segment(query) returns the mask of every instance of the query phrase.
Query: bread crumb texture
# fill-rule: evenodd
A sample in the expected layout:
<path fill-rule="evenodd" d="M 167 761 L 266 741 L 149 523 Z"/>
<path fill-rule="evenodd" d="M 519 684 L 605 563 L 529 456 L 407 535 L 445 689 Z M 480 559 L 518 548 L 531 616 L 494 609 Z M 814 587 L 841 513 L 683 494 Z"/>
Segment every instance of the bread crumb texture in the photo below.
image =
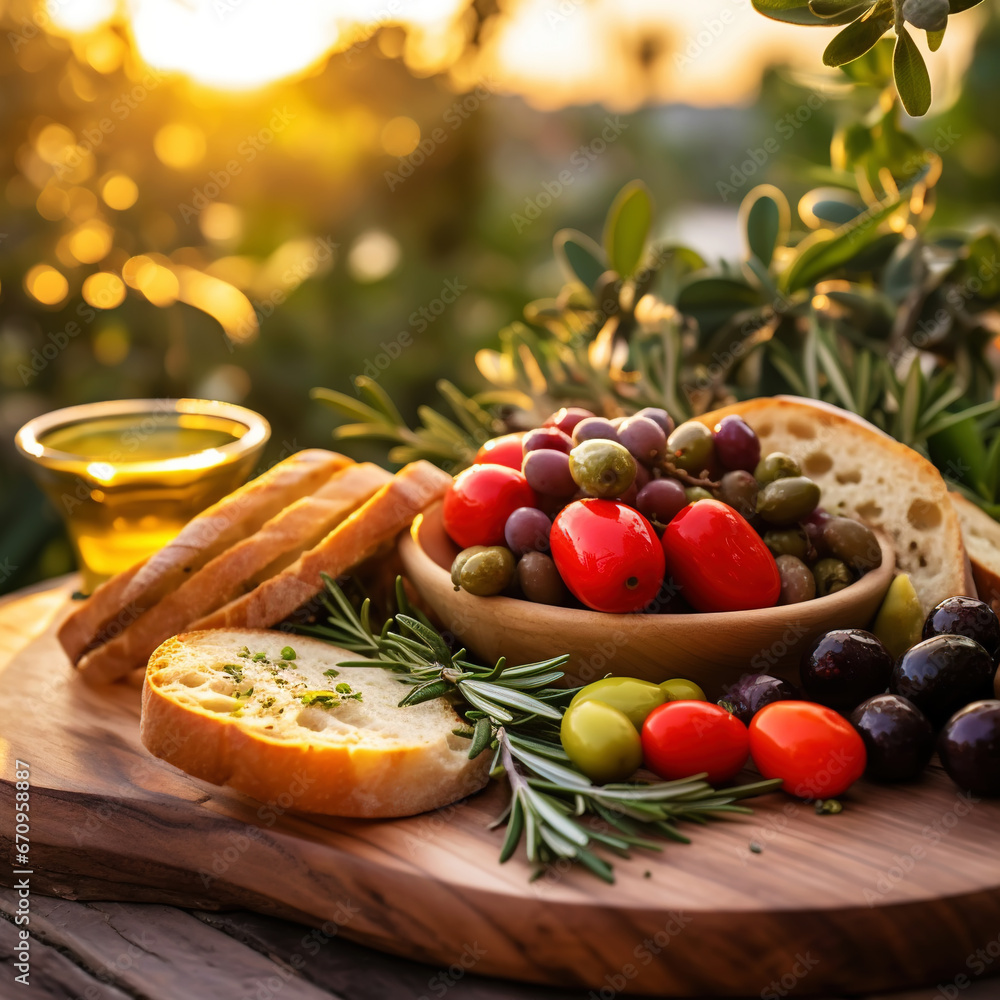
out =
<path fill-rule="evenodd" d="M 235 720 L 254 735 L 274 739 L 343 746 L 359 745 L 389 748 L 429 745 L 440 740 L 442 721 L 455 726 L 461 722 L 448 702 L 439 699 L 401 710 L 396 706 L 410 688 L 386 669 L 375 667 L 337 667 L 345 658 L 344 651 L 316 641 L 278 633 L 219 630 L 187 635 L 188 644 L 168 643 L 152 658 L 147 681 L 183 707 Z"/>

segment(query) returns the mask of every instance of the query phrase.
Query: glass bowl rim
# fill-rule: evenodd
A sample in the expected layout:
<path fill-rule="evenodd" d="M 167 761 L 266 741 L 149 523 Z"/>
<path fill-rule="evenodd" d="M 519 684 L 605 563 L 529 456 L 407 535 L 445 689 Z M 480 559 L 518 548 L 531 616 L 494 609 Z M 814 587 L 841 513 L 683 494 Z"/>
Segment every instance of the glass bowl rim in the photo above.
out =
<path fill-rule="evenodd" d="M 133 416 L 138 419 L 152 415 L 206 414 L 221 417 L 247 426 L 247 433 L 233 441 L 213 449 L 224 456 L 223 464 L 228 464 L 254 448 L 265 445 L 271 434 L 270 424 L 260 413 L 240 405 L 216 400 L 182 397 L 108 400 L 74 405 L 43 413 L 26 422 L 17 432 L 14 439 L 18 451 L 29 460 L 46 464 L 77 463 L 90 457 L 45 446 L 39 441 L 40 436 L 66 425 L 99 418 Z M 115 463 L 125 466 L 149 465 L 150 460 L 137 458 L 133 461 L 122 460 Z M 176 458 L 201 454 L 204 448 Z"/>

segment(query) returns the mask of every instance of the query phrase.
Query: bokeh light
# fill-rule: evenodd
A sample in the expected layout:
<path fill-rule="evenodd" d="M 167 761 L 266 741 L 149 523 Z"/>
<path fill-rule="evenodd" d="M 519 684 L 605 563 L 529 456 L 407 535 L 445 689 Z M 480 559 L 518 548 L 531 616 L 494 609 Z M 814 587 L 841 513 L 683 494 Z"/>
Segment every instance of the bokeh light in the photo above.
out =
<path fill-rule="evenodd" d="M 76 260 L 82 263 L 96 263 L 105 258 L 111 249 L 114 232 L 112 228 L 100 219 L 93 219 L 77 227 L 67 238 L 67 246 L 69 251 Z"/>
<path fill-rule="evenodd" d="M 36 209 L 41 217 L 49 221 L 55 221 L 63 218 L 68 214 L 70 207 L 70 200 L 67 192 L 56 184 L 49 182 L 40 192 L 36 201 Z"/>
<path fill-rule="evenodd" d="M 125 297 L 126 293 L 125 285 L 119 276 L 110 272 L 98 272 L 88 276 L 83 282 L 82 293 L 84 300 L 93 307 L 107 310 L 115 308 L 121 304 Z"/>
<path fill-rule="evenodd" d="M 206 239 L 221 243 L 239 240 L 243 230 L 243 216 L 241 210 L 236 206 L 222 202 L 212 202 L 203 209 L 199 216 L 199 226 Z"/>
<path fill-rule="evenodd" d="M 114 173 L 107 176 L 104 181 L 101 190 L 102 199 L 109 207 L 118 211 L 126 210 L 134 205 L 138 197 L 138 187 L 131 177 L 122 173 Z"/>
<path fill-rule="evenodd" d="M 205 155 L 206 143 L 204 132 L 196 126 L 181 122 L 174 122 L 163 126 L 156 133 L 154 140 L 154 151 L 161 162 L 174 169 L 183 170 L 197 165 Z"/>
<path fill-rule="evenodd" d="M 84 42 L 84 56 L 88 64 L 96 71 L 103 74 L 110 74 L 120 67 L 127 51 L 126 44 L 120 36 L 110 29 L 104 29 L 93 34 Z"/>
<path fill-rule="evenodd" d="M 123 267 L 122 276 L 129 286 L 139 291 L 153 304 L 162 308 L 171 305 L 178 300 L 179 282 L 173 271 L 165 263 L 146 255 L 139 255 L 128 259 Z"/>
<path fill-rule="evenodd" d="M 67 280 L 63 274 L 49 265 L 39 264 L 30 269 L 25 275 L 24 284 L 25 291 L 41 304 L 47 306 L 58 306 L 66 299 L 69 289 Z"/>
<path fill-rule="evenodd" d="M 348 257 L 348 269 L 355 280 L 365 283 L 378 281 L 388 276 L 396 267 L 399 262 L 401 250 L 398 241 L 390 234 L 381 230 L 368 230 L 360 235 L 351 247 Z"/>
<path fill-rule="evenodd" d="M 420 141 L 421 133 L 419 125 L 413 119 L 406 116 L 397 116 L 388 121 L 382 130 L 381 135 L 382 146 L 389 155 L 400 157 L 406 156 L 414 150 Z"/>

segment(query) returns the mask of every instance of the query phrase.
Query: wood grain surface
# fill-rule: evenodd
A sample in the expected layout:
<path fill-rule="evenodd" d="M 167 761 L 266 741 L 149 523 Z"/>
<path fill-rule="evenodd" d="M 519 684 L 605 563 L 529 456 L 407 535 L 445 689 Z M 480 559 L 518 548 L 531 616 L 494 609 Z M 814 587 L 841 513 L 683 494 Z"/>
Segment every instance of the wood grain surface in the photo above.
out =
<path fill-rule="evenodd" d="M 1000 968 L 1000 804 L 962 796 L 935 766 L 922 784 L 905 789 L 856 785 L 839 816 L 817 816 L 812 807 L 777 794 L 759 801 L 754 815 L 693 830 L 694 842 L 616 863 L 618 882 L 608 887 L 581 871 L 553 871 L 532 884 L 522 859 L 496 864 L 500 834 L 485 827 L 503 804 L 499 787 L 431 815 L 389 822 L 319 820 L 294 814 L 295 774 L 283 799 L 265 804 L 187 777 L 148 755 L 137 741 L 138 686 L 123 684 L 101 691 L 80 683 L 52 638 L 52 625 L 66 612 L 68 585 L 0 605 L 0 844 L 11 857 L 13 761 L 18 757 L 31 763 L 32 892 L 75 899 L 142 901 L 213 910 L 236 907 L 311 924 L 326 938 L 354 941 L 436 966 L 590 991 L 604 999 L 627 991 L 648 994 L 772 996 L 869 992 L 904 987 L 979 983 Z M 14 878 L 4 864 L 0 884 L 11 885 Z"/>
<path fill-rule="evenodd" d="M 613 672 L 658 682 L 679 675 L 696 681 L 711 698 L 717 698 L 747 670 L 764 671 L 795 679 L 804 646 L 832 627 L 869 627 L 894 575 L 894 553 L 887 539 L 879 537 L 883 562 L 851 586 L 826 597 L 796 604 L 735 613 L 610 615 L 581 608 L 554 607 L 503 596 L 479 597 L 453 587 L 449 569 L 459 549 L 444 532 L 439 502 L 417 517 L 399 544 L 405 574 L 420 595 L 459 642 L 489 662 L 505 655 L 512 663 L 571 653 L 566 675 L 573 683 L 587 683 Z"/>

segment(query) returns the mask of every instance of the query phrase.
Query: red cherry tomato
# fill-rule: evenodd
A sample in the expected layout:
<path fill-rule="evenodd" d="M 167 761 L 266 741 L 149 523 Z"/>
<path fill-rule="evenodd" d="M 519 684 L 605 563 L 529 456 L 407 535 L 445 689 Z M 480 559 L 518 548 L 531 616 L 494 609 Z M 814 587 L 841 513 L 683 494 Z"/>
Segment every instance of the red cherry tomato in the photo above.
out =
<path fill-rule="evenodd" d="M 456 477 L 444 497 L 442 514 L 445 530 L 456 543 L 464 548 L 475 545 L 504 545 L 504 526 L 509 515 L 519 507 L 537 507 L 537 497 L 520 472 L 501 465 L 484 464 L 471 466 Z"/>
<path fill-rule="evenodd" d="M 848 721 L 832 709 L 810 702 L 789 700 L 771 703 L 760 710 L 752 720 L 749 729 L 751 755 L 762 777 L 783 779 L 785 791 L 802 798 L 827 798 L 842 794 L 863 774 L 866 764 L 866 750 L 862 738 Z"/>
<path fill-rule="evenodd" d="M 780 595 L 781 579 L 775 560 L 759 536 L 745 519 L 728 505 L 713 499 L 702 499 L 684 508 L 670 522 L 661 537 L 668 575 L 682 588 L 681 595 L 697 611 L 715 612 L 757 609 L 775 606 Z"/>
<path fill-rule="evenodd" d="M 550 534 L 551 555 L 559 572 L 571 592 L 583 603 L 594 610 L 616 613 L 637 612 L 655 598 L 663 582 L 664 558 L 657 537 L 650 523 L 637 511 L 618 501 L 591 498 L 572 502 L 556 516 Z"/>
<path fill-rule="evenodd" d="M 522 440 L 524 436 L 524 432 L 516 432 L 491 439 L 483 444 L 478 450 L 474 460 L 475 464 L 494 464 L 501 465 L 520 471 L 522 460 Z"/>
<path fill-rule="evenodd" d="M 701 701 L 681 700 L 666 703 L 657 707 L 647 716 L 642 729 L 642 748 L 646 766 L 665 780 L 675 780 L 706 771 L 709 784 L 717 785 L 730 781 L 743 769 L 749 757 L 749 733 L 741 721 L 720 706 Z"/>

